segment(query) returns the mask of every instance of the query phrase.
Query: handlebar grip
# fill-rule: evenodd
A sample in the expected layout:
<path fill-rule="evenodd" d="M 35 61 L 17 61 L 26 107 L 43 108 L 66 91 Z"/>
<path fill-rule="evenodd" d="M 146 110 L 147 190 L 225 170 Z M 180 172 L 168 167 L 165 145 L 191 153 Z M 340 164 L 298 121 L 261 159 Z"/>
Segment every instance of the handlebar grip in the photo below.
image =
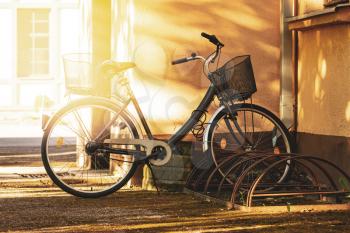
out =
<path fill-rule="evenodd" d="M 188 61 L 188 58 L 183 58 L 176 60 L 172 61 L 172 65 L 174 65 L 184 63 Z"/>
<path fill-rule="evenodd" d="M 223 47 L 225 45 L 219 41 L 215 35 L 210 35 L 204 32 L 203 33 L 202 31 L 201 36 L 207 39 L 212 43 L 217 46 L 219 46 Z"/>
<path fill-rule="evenodd" d="M 201 36 L 209 40 L 213 37 L 212 36 L 204 32 L 203 33 L 202 31 Z"/>

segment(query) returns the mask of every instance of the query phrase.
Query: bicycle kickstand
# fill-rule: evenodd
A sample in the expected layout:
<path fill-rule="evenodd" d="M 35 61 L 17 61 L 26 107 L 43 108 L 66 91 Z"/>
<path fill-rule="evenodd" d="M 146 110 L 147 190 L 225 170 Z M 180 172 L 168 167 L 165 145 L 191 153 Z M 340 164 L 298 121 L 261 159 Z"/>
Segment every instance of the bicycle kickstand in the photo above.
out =
<path fill-rule="evenodd" d="M 152 167 L 150 162 L 149 161 L 148 159 L 146 162 L 146 164 L 150 170 L 152 178 L 154 185 L 156 188 L 158 196 L 160 195 L 160 192 L 157 184 L 155 175 Z"/>

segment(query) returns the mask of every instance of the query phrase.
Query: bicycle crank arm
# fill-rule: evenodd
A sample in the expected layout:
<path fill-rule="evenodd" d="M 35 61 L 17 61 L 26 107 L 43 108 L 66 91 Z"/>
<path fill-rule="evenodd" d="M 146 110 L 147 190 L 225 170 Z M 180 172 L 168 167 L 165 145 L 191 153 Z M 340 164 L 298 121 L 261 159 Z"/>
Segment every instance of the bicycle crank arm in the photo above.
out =
<path fill-rule="evenodd" d="M 169 162 L 171 158 L 172 154 L 172 151 L 169 145 L 165 142 L 158 140 L 133 139 L 105 139 L 103 143 L 107 144 L 118 145 L 139 145 L 145 148 L 146 156 L 147 157 L 149 158 L 149 162 L 153 165 L 158 166 L 162 166 Z M 157 150 L 161 150 L 162 152 L 162 156 L 154 156 L 157 154 Z"/>

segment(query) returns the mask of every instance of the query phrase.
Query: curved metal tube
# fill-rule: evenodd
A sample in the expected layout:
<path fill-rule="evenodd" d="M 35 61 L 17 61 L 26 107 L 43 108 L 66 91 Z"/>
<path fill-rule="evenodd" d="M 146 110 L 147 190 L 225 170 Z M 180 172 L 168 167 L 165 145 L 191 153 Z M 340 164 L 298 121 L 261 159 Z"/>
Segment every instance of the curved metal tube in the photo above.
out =
<path fill-rule="evenodd" d="M 219 164 L 215 168 L 211 173 L 208 178 L 204 189 L 204 193 L 208 192 L 207 191 L 207 189 L 212 179 L 216 173 L 216 172 L 220 170 L 223 165 L 226 165 L 226 163 L 231 161 L 231 160 L 235 159 L 239 156 L 242 156 L 246 154 L 246 152 L 245 152 L 235 155 L 230 156 L 226 158 Z M 233 184 L 232 181 L 231 184 Z"/>
<path fill-rule="evenodd" d="M 248 173 L 249 172 L 259 164 L 264 161 L 274 157 L 276 157 L 276 155 L 269 155 L 255 162 L 244 171 L 238 179 L 234 186 L 233 191 L 231 197 L 231 201 L 233 204 L 234 206 L 235 199 L 235 195 L 238 189 L 243 181 L 245 177 Z M 279 157 L 282 155 L 278 155 Z M 289 155 L 287 158 L 290 157 Z M 282 156 L 284 156 L 283 154 Z"/>
<path fill-rule="evenodd" d="M 192 177 L 196 175 L 197 171 L 202 172 L 200 171 L 204 169 L 201 169 L 196 166 L 194 166 L 194 167 L 188 176 L 186 180 L 186 184 L 187 184 L 191 181 Z M 198 165 L 200 166 L 206 163 L 206 160 L 200 160 Z M 205 169 L 203 170 L 207 170 L 209 169 Z"/>
<path fill-rule="evenodd" d="M 207 193 L 207 190 L 210 183 L 212 179 L 216 173 L 221 167 L 222 166 L 226 164 L 226 162 L 228 162 L 236 158 L 234 157 L 236 156 L 232 156 L 228 157 L 217 166 L 215 168 L 211 173 L 208 178 L 206 184 L 204 188 L 204 193 Z"/>
<path fill-rule="evenodd" d="M 194 184 L 194 190 L 197 190 L 197 187 L 202 179 L 203 179 L 203 176 L 204 178 L 206 174 L 211 171 L 213 167 L 210 168 L 206 170 L 203 170 L 197 178 Z"/>
<path fill-rule="evenodd" d="M 257 186 L 257 185 L 260 181 L 267 173 L 270 169 L 279 164 L 288 160 L 289 159 L 293 160 L 297 160 L 299 159 L 308 161 L 313 160 L 319 161 L 327 164 L 334 168 L 339 172 L 346 177 L 349 182 L 350 182 L 350 176 L 343 170 L 333 163 L 327 160 L 313 156 L 308 156 L 299 155 L 292 157 L 283 159 L 272 164 L 262 172 L 262 173 L 253 183 L 248 193 L 247 198 L 247 205 L 249 208 L 252 204 L 253 193 L 254 193 Z M 315 164 L 327 177 L 332 184 L 333 188 L 335 189 L 337 188 L 333 180 L 330 176 L 328 172 L 325 172 L 324 168 L 320 166 L 316 163 L 315 162 L 311 164 Z"/>
<path fill-rule="evenodd" d="M 220 192 L 221 192 L 222 186 L 225 180 L 227 180 L 226 177 L 242 164 L 245 162 L 249 161 L 250 160 L 256 159 L 265 156 L 263 155 L 255 155 L 257 156 L 253 156 L 249 158 L 243 159 L 245 160 L 240 161 L 232 166 L 225 174 L 221 180 L 218 187 L 217 194 L 215 195 L 219 196 Z M 232 184 L 233 186 L 233 183 L 229 183 Z"/>

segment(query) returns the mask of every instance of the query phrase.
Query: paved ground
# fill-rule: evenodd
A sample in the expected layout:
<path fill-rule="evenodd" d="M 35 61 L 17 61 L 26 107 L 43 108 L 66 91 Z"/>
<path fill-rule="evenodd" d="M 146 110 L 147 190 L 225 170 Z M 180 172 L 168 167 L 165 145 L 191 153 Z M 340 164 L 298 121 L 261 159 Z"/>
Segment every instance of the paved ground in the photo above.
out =
<path fill-rule="evenodd" d="M 296 213 L 274 214 L 257 214 L 226 210 L 218 206 L 181 193 L 163 193 L 159 196 L 152 192 L 125 190 L 102 199 L 81 199 L 66 194 L 53 186 L 49 180 L 37 174 L 29 177 L 28 172 L 40 170 L 40 164 L 39 157 L 18 156 L 12 159 L 0 156 L 0 184 L 0 232 L 7 232 L 245 232 L 250 233 L 271 232 L 293 232 L 297 233 L 308 232 L 350 232 L 350 212 Z"/>

